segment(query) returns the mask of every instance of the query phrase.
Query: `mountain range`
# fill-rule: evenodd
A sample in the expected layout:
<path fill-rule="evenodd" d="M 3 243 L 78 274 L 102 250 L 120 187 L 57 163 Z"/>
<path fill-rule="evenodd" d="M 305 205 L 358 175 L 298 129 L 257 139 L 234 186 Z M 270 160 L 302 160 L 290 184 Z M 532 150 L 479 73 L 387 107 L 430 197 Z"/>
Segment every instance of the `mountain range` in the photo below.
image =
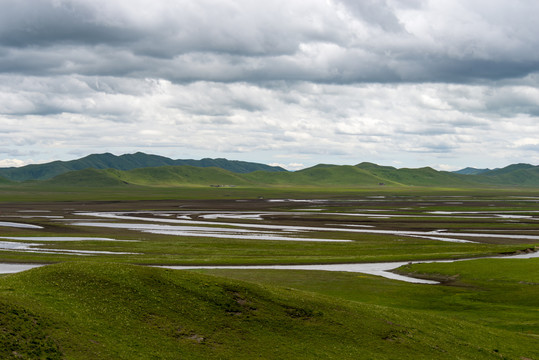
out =
<path fill-rule="evenodd" d="M 321 164 L 291 173 L 282 168 L 256 163 L 223 159 L 175 160 L 160 156 L 144 154 L 139 153 L 116 156 L 108 153 L 91 155 L 77 160 L 67 161 L 57 161 L 46 164 L 30 165 L 18 168 L 0 168 L 0 184 L 7 185 L 20 181 L 33 180 L 38 184 L 54 186 L 120 186 L 131 185 L 154 186 L 210 185 L 217 186 L 299 186 L 332 187 L 387 186 L 431 186 L 464 188 L 469 187 L 539 187 L 539 166 L 527 164 L 515 164 L 495 170 L 467 168 L 456 172 L 438 171 L 429 167 L 413 169 L 407 168 L 397 168 L 365 162 L 355 165 L 339 165 Z"/>
<path fill-rule="evenodd" d="M 96 169 L 106 169 L 129 170 L 141 168 L 167 166 L 176 166 L 189 165 L 199 167 L 217 167 L 237 173 L 246 173 L 259 170 L 270 171 L 287 171 L 280 167 L 271 166 L 252 162 L 236 161 L 219 158 L 215 159 L 206 158 L 201 160 L 194 160 L 190 159 L 186 160 L 174 160 L 166 157 L 139 152 L 132 154 L 126 154 L 118 156 L 109 153 L 97 154 L 93 154 L 79 159 L 68 161 L 57 161 L 41 164 L 34 164 L 21 167 L 0 168 L 0 176 L 8 180 L 16 181 L 37 180 L 46 180 L 71 171 L 87 169 L 91 168 Z"/>

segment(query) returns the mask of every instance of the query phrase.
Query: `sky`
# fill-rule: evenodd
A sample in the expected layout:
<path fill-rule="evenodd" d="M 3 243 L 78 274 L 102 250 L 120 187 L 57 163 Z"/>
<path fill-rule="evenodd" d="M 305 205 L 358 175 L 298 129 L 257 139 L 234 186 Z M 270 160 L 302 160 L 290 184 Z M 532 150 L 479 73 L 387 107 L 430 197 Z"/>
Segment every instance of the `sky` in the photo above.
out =
<path fill-rule="evenodd" d="M 179 159 L 224 158 L 280 165 L 292 171 L 321 163 L 354 165 L 366 161 L 397 167 L 431 167 L 441 170 L 457 170 L 464 167 L 495 168 L 521 162 L 539 164 L 539 8 L 537 0 L 267 0 L 0 0 L 0 167 L 76 159 L 93 153 L 109 152 L 118 155 L 140 151 Z"/>

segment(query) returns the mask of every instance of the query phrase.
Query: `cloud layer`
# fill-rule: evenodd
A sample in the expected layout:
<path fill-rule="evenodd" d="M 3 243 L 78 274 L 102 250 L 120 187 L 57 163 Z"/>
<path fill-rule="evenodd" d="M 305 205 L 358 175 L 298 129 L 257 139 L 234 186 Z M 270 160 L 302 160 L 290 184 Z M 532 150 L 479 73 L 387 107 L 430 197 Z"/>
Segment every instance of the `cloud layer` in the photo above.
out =
<path fill-rule="evenodd" d="M 532 1 L 491 1 L 353 0 L 273 1 L 265 3 L 252 1 L 104 0 L 5 0 L 0 17 L 0 160 L 5 164 L 73 157 L 103 150 L 117 153 L 142 150 L 174 157 L 226 156 L 246 160 L 311 165 L 319 162 L 356 163 L 367 160 L 393 165 L 456 168 L 462 166 L 500 166 L 513 162 L 539 162 L 539 87 L 539 26 L 533 15 L 539 12 L 539 3 Z"/>

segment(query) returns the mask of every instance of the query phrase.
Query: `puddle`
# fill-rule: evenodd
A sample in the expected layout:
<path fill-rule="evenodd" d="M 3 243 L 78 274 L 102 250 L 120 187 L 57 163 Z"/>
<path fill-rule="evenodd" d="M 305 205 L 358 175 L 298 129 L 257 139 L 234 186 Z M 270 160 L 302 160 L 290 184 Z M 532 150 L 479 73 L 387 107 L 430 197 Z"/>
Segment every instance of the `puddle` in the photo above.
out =
<path fill-rule="evenodd" d="M 392 273 L 391 271 L 407 264 L 428 263 L 446 263 L 460 261 L 471 261 L 479 259 L 491 258 L 496 259 L 527 259 L 539 257 L 539 252 L 534 252 L 515 255 L 500 256 L 471 259 L 447 260 L 406 261 L 402 262 L 361 263 L 349 264 L 328 264 L 306 265 L 260 265 L 238 266 L 155 266 L 158 267 L 179 270 L 206 269 L 264 269 L 289 270 L 335 271 L 361 273 L 379 276 L 390 279 L 412 283 L 425 284 L 439 284 L 439 281 L 428 280 Z"/>
<path fill-rule="evenodd" d="M 40 243 L 30 243 L 10 241 L 0 241 L 0 251 L 30 252 L 33 253 L 59 254 L 80 255 L 101 255 L 112 254 L 117 255 L 136 254 L 138 253 L 126 252 L 118 252 L 90 250 L 80 250 L 45 248 L 40 248 L 46 244 Z M 118 240 L 106 238 L 71 237 L 0 237 L 0 239 L 27 241 L 86 241 L 138 241 L 136 240 Z"/>
<path fill-rule="evenodd" d="M 280 202 L 305 203 L 325 203 L 330 201 L 321 199 L 317 200 L 318 199 L 268 199 L 267 202 Z"/>
<path fill-rule="evenodd" d="M 522 215 L 504 214 L 495 214 L 495 216 L 501 218 L 518 219 L 533 219 L 533 217 L 528 215 Z"/>
<path fill-rule="evenodd" d="M 262 217 L 265 214 L 258 214 L 260 213 L 254 214 L 230 214 L 226 213 L 228 214 L 207 214 L 199 215 L 200 218 L 207 219 L 221 219 L 219 218 L 228 219 L 233 219 L 252 220 L 263 220 Z"/>
<path fill-rule="evenodd" d="M 0 221 L 0 226 L 3 227 L 13 227 L 18 228 L 37 229 L 43 229 L 43 227 L 35 225 L 21 223 L 9 222 L 4 222 Z"/>
<path fill-rule="evenodd" d="M 81 250 L 59 249 L 44 249 L 39 247 L 46 244 L 32 243 L 20 243 L 14 242 L 0 241 L 0 251 L 30 252 L 31 253 L 53 254 L 76 255 L 105 255 L 109 254 L 116 255 L 128 255 L 137 254 L 139 253 L 125 252 L 98 251 L 88 250 Z"/>
<path fill-rule="evenodd" d="M 368 225 L 352 224 L 329 224 L 327 225 L 336 226 L 352 227 L 365 228 L 373 228 L 376 227 L 372 225 Z"/>
<path fill-rule="evenodd" d="M 91 237 L 18 237 L 14 236 L 12 237 L 0 236 L 0 239 L 16 240 L 25 241 L 52 241 L 56 242 L 61 241 L 110 241 L 121 242 L 125 241 L 130 242 L 135 242 L 139 240 L 120 240 L 107 238 Z"/>
<path fill-rule="evenodd" d="M 472 241 L 459 239 L 451 238 L 445 238 L 433 236 L 421 235 L 409 235 L 416 238 L 420 238 L 424 239 L 440 241 L 446 242 L 465 243 L 477 243 Z"/>
<path fill-rule="evenodd" d="M 299 270 L 322 271 L 335 271 L 361 273 L 384 277 L 389 279 L 420 284 L 440 284 L 436 281 L 421 279 L 403 275 L 396 274 L 391 272 L 399 267 L 407 264 L 426 263 L 447 263 L 459 261 L 471 261 L 485 258 L 476 258 L 474 259 L 443 260 L 408 261 L 394 262 L 365 263 L 331 264 L 297 265 L 258 265 L 236 266 L 231 265 L 227 266 L 176 266 L 172 265 L 162 266 L 152 266 L 155 267 L 179 270 L 210 269 L 250 269 Z M 12 264 L 0 263 L 0 274 L 14 273 L 23 271 L 44 265 L 28 264 Z M 522 259 L 539 258 L 539 252 L 532 252 L 523 254 L 489 257 L 484 257 L 495 259 Z M 85 252 L 88 253 L 98 253 L 96 252 Z M 116 255 L 122 253 L 112 253 Z M 109 252 L 99 252 L 102 253 L 111 253 Z"/>
<path fill-rule="evenodd" d="M 192 237 L 206 237 L 236 239 L 261 240 L 286 241 L 330 242 L 351 242 L 351 240 L 341 239 L 333 239 L 307 238 L 284 236 L 273 233 L 246 229 L 230 228 L 203 226 L 180 226 L 153 224 L 131 223 L 110 223 L 88 222 L 76 222 L 71 225 L 81 226 L 115 228 L 134 230 L 150 233 L 168 235 Z"/>
<path fill-rule="evenodd" d="M 301 232 L 317 231 L 334 232 L 364 233 L 369 234 L 383 234 L 410 237 L 427 237 L 431 240 L 451 242 L 474 242 L 469 240 L 459 239 L 463 237 L 502 238 L 508 238 L 532 240 L 539 240 L 539 236 L 535 235 L 476 233 L 460 233 L 446 232 L 442 233 L 434 232 L 384 230 L 361 228 L 313 227 L 281 225 L 219 222 L 213 222 L 197 220 L 175 219 L 163 219 L 126 215 L 123 213 L 80 213 L 80 215 L 126 220 L 171 223 L 186 225 L 199 225 L 228 226 L 239 231 L 237 228 L 250 228 L 269 229 L 280 232 L 292 231 Z M 119 227 L 126 228 L 130 225 L 133 230 L 150 230 L 155 231 L 168 230 L 172 230 L 181 232 L 187 229 L 183 226 L 175 228 L 164 228 L 169 225 L 154 224 L 150 229 L 144 229 L 145 224 L 123 224 L 119 226 L 114 223 L 81 223 L 79 222 L 72 225 L 87 226 Z M 198 236 L 208 236 L 208 232 L 216 231 L 214 227 L 203 227 L 198 231 L 206 231 L 206 233 Z M 312 239 L 309 241 L 350 241 L 346 239 L 335 240 L 321 239 Z M 303 238 L 288 238 L 280 240 L 291 240 L 302 241 Z M 266 232 L 264 236 L 270 236 Z M 168 232 L 166 234 L 174 235 Z"/>
<path fill-rule="evenodd" d="M 306 270 L 329 271 L 354 272 L 380 276 L 391 279 L 414 283 L 429 284 L 438 284 L 438 282 L 434 281 L 409 277 L 389 272 L 389 271 L 409 263 L 407 262 L 392 262 L 388 263 L 349 264 L 304 265 L 264 265 L 242 266 L 157 266 L 164 268 L 179 270 L 206 269 L 263 269 L 286 270 Z"/>
<path fill-rule="evenodd" d="M 62 216 L 44 215 L 27 215 L 23 216 L 18 216 L 18 218 L 25 219 L 38 218 L 55 219 L 60 219 L 64 217 Z"/>
<path fill-rule="evenodd" d="M 501 234 L 470 232 L 449 232 L 427 231 L 425 232 L 419 231 L 385 230 L 363 228 L 321 227 L 298 226 L 265 224 L 237 223 L 179 219 L 167 219 L 150 217 L 133 216 L 134 213 L 79 213 L 78 215 L 115 219 L 153 222 L 172 223 L 186 225 L 200 225 L 225 226 L 235 228 L 238 233 L 240 228 L 247 228 L 270 229 L 275 231 L 273 234 L 264 233 L 259 239 L 273 235 L 278 237 L 275 232 L 288 232 L 292 231 L 301 232 L 319 231 L 330 232 L 341 232 L 375 234 L 382 234 L 417 238 L 422 237 L 430 240 L 450 242 L 475 242 L 464 238 L 504 238 L 530 240 L 539 240 L 539 235 L 509 234 Z M 165 230 L 167 231 L 172 230 L 180 232 L 189 230 L 183 227 L 171 228 L 163 228 L 165 225 L 154 224 L 151 229 L 143 229 L 144 224 L 123 224 L 124 229 L 127 225 L 132 225 L 135 230 L 139 229 L 157 231 Z M 116 223 L 73 223 L 74 225 L 85 226 L 117 227 Z M 216 234 L 220 232 L 211 227 L 202 227 L 197 230 L 201 236 L 208 236 L 209 232 L 214 231 Z M 303 238 L 274 238 L 274 240 L 286 240 L 305 241 Z M 312 239 L 308 241 L 349 241 L 345 239 L 338 240 L 318 239 Z M 206 234 L 201 233 L 205 230 Z M 174 235 L 168 232 L 166 234 Z M 183 235 L 179 232 L 177 235 Z"/>
<path fill-rule="evenodd" d="M 15 273 L 25 271 L 34 268 L 39 267 L 45 265 L 37 264 L 24 264 L 0 263 L 0 274 L 4 274 Z"/>

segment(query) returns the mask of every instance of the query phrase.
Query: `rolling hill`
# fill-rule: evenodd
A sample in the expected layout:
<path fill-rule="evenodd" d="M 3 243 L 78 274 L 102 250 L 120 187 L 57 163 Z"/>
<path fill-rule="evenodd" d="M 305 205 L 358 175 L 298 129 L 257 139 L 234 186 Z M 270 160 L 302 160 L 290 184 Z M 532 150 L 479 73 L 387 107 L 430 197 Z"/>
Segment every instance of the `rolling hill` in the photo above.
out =
<path fill-rule="evenodd" d="M 106 169 L 129 170 L 140 168 L 168 166 L 174 166 L 187 165 L 199 167 L 216 167 L 228 170 L 235 173 L 247 173 L 260 170 L 271 172 L 276 171 L 286 171 L 285 169 L 258 163 L 241 161 L 229 160 L 220 158 L 216 159 L 188 160 L 175 160 L 162 156 L 146 154 L 141 152 L 133 154 L 126 154 L 118 156 L 109 153 L 99 154 L 93 154 L 80 159 L 68 161 L 58 161 L 42 164 L 34 164 L 21 167 L 0 168 L 0 176 L 13 181 L 42 180 L 46 180 L 68 172 L 92 168 L 95 169 Z"/>
<path fill-rule="evenodd" d="M 505 167 L 487 171 L 481 173 L 481 175 L 491 176 L 495 176 L 508 174 L 516 171 L 525 170 L 529 170 L 533 168 L 534 168 L 534 166 L 529 164 L 520 163 L 518 164 L 513 164 Z"/>
<path fill-rule="evenodd" d="M 215 167 L 209 168 L 205 168 L 186 165 L 182 166 L 167 166 L 151 168 L 142 168 L 125 171 L 113 169 L 87 169 L 68 172 L 57 176 L 53 178 L 35 183 L 39 184 L 53 186 L 79 186 L 89 187 L 112 186 L 136 185 L 149 186 L 215 185 L 247 185 L 251 182 L 242 178 L 241 174 L 234 173 L 230 171 Z"/>
<path fill-rule="evenodd" d="M 539 187 L 539 166 L 534 166 L 526 164 L 518 164 L 516 165 L 511 165 L 505 168 L 491 171 L 480 175 L 476 175 L 477 179 L 482 182 L 487 184 L 487 183 L 499 185 L 524 186 L 533 187 Z"/>
<path fill-rule="evenodd" d="M 453 173 L 435 170 L 429 167 L 414 169 L 404 168 L 398 169 L 388 166 L 380 166 L 372 163 L 364 162 L 357 165 L 358 168 L 365 170 L 389 183 L 395 183 L 400 185 L 417 186 L 467 186 L 472 185 L 473 181 L 468 177 Z"/>
<path fill-rule="evenodd" d="M 10 184 L 14 183 L 13 182 L 3 177 L 0 177 L 0 185 Z"/>
<path fill-rule="evenodd" d="M 231 171 L 216 167 L 199 167 L 187 165 L 182 166 L 168 166 L 153 168 L 145 168 L 135 169 L 128 171 L 111 171 L 108 173 L 112 174 L 122 181 L 128 183 L 140 185 L 158 185 L 162 186 L 193 185 L 247 185 L 251 183 L 240 174 Z"/>
<path fill-rule="evenodd" d="M 277 172 L 257 171 L 245 174 L 234 173 L 217 167 L 204 168 L 186 165 L 182 166 L 168 166 L 152 168 L 142 168 L 125 171 L 110 169 L 88 169 L 69 172 L 39 183 L 54 186 L 117 186 L 126 185 L 163 186 L 204 185 L 226 186 L 299 186 L 322 187 L 343 187 L 376 186 L 380 184 L 398 186 L 407 185 L 374 175 L 369 172 L 354 166 L 320 165 L 295 172 Z"/>
<path fill-rule="evenodd" d="M 174 160 L 161 156 L 139 153 L 116 156 L 108 153 L 90 155 L 81 159 L 65 162 L 57 161 L 46 164 L 30 165 L 19 168 L 0 168 L 0 185 L 8 186 L 16 181 L 33 180 L 37 185 L 64 186 L 84 186 L 88 187 L 133 185 L 152 186 L 175 186 L 194 185 L 201 186 L 220 185 L 249 186 L 279 186 L 290 187 L 299 186 L 336 188 L 341 187 L 404 186 L 465 188 L 470 187 L 539 187 L 539 167 L 528 164 L 515 164 L 493 170 L 468 168 L 455 172 L 438 171 L 429 167 L 417 168 L 397 168 L 389 166 L 382 166 L 368 162 L 363 162 L 354 166 L 323 164 L 293 172 L 262 164 L 222 159 Z"/>
<path fill-rule="evenodd" d="M 298 359 L 526 359 L 537 354 L 533 339 L 525 334 L 480 325 L 467 321 L 416 310 L 402 309 L 345 300 L 289 288 L 265 286 L 187 271 L 176 271 L 131 265 L 104 263 L 65 262 L 7 276 L 0 282 L 0 324 L 2 331 L 0 338 L 0 358 L 6 359 Z"/>
<path fill-rule="evenodd" d="M 442 187 L 460 188 L 475 187 L 539 187 L 539 167 L 518 167 L 513 171 L 507 171 L 491 175 L 464 175 L 435 170 L 429 167 L 417 169 L 400 169 L 368 163 L 361 163 L 356 166 L 340 165 L 320 165 L 294 172 L 256 171 L 249 173 L 236 173 L 217 167 L 173 166 L 149 167 L 124 171 L 113 169 L 87 169 L 65 173 L 51 179 L 34 183 L 55 186 L 86 186 L 90 187 L 135 185 L 150 186 L 216 186 L 297 187 L 352 188 L 356 187 L 391 186 Z"/>
<path fill-rule="evenodd" d="M 264 172 L 254 172 L 244 176 L 255 183 L 271 185 L 306 186 L 344 187 L 365 186 L 375 186 L 386 180 L 354 166 L 342 165 L 329 165 L 321 164 L 312 167 L 294 172 L 268 174 Z M 398 185 L 397 183 L 390 182 L 391 185 Z"/>

